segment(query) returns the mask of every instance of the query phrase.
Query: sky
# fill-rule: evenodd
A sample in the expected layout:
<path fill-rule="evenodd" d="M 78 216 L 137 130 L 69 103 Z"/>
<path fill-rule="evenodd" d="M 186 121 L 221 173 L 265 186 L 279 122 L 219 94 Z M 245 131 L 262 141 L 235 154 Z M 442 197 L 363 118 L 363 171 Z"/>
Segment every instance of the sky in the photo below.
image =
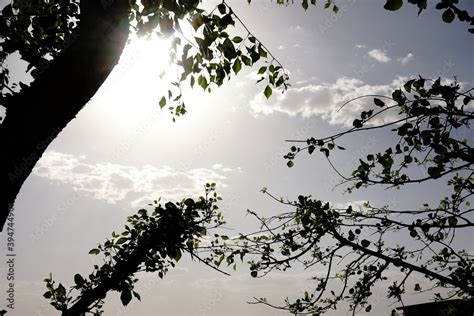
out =
<path fill-rule="evenodd" d="M 126 217 L 159 196 L 166 200 L 202 195 L 205 182 L 215 181 L 224 200 L 220 205 L 231 234 L 256 228 L 257 222 L 245 214 L 248 208 L 268 217 L 284 209 L 259 191 L 264 187 L 277 196 L 293 199 L 303 193 L 339 204 L 370 200 L 372 204 L 414 208 L 426 201 L 437 201 L 446 190 L 442 184 L 434 183 L 398 190 L 362 190 L 349 195 L 340 187 L 334 188 L 340 179 L 321 156 L 301 156 L 290 170 L 283 157 L 291 145 L 284 140 L 326 136 L 344 129 L 368 103 L 355 103 L 341 111 L 336 111 L 345 100 L 364 94 L 390 94 L 406 78 L 414 76 L 456 78 L 468 86 L 474 83 L 473 44 L 467 26 L 456 21 L 449 25 L 442 22 L 439 12 L 430 0 L 428 9 L 419 16 L 415 7 L 407 3 L 399 12 L 391 13 L 383 10 L 383 1 L 338 1 L 341 9 L 337 15 L 319 6 L 305 12 L 298 3 L 286 7 L 264 0 L 253 0 L 251 5 L 237 0 L 228 2 L 257 38 L 261 40 L 289 71 L 292 87 L 283 95 L 276 93 L 268 102 L 262 94 L 263 86 L 255 84 L 255 69 L 245 69 L 211 94 L 203 93 L 201 89 L 184 89 L 184 98 L 189 112 L 174 124 L 168 111 L 159 109 L 158 102 L 167 89 L 173 69 L 167 63 L 168 43 L 161 40 L 134 40 L 125 50 L 119 63 L 94 97 L 49 147 L 23 186 L 15 205 L 15 245 L 17 253 L 15 271 L 15 310 L 8 315 L 53 315 L 53 309 L 42 296 L 45 290 L 43 279 L 50 273 L 65 285 L 72 285 L 74 273 L 88 274 L 97 259 L 86 253 L 123 226 Z M 142 303 L 134 301 L 124 309 L 116 294 L 108 294 L 104 315 L 285 315 L 281 311 L 245 303 L 254 297 L 266 297 L 277 303 L 312 288 L 311 276 L 322 272 L 297 269 L 256 280 L 250 277 L 247 267 L 243 264 L 230 278 L 185 258 L 162 280 L 151 274 L 141 275 L 137 288 L 142 297 Z M 385 147 L 392 139 L 389 133 L 368 134 L 345 138 L 341 144 L 349 150 L 335 157 L 335 164 L 347 175 L 361 156 Z M 374 315 L 389 315 L 394 302 L 386 300 L 384 291 L 376 291 L 373 299 Z M 428 301 L 429 295 L 406 295 L 405 304 Z M 22 65 L 12 62 L 14 77 L 23 79 Z M 461 238 L 461 244 L 473 250 L 469 242 L 474 238 L 472 231 Z M 347 308 L 342 307 L 327 315 L 348 315 Z M 5 278 L 6 264 L 1 263 L 0 277 Z M 474 13 L 474 3 L 468 1 L 466 10 Z M 163 78 L 159 76 L 162 69 L 167 69 L 168 75 Z M 205 1 L 204 7 L 211 7 L 216 3 Z M 2 233 L 2 252 L 7 237 Z M 5 283 L 2 279 L 2 294 L 3 299 Z"/>

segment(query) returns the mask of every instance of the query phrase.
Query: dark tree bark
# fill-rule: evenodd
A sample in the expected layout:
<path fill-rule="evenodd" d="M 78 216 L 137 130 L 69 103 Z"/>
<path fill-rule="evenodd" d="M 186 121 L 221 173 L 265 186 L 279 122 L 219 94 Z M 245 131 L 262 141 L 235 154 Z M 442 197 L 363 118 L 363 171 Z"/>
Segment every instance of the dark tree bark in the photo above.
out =
<path fill-rule="evenodd" d="M 114 289 L 119 289 L 120 284 L 128 277 L 136 273 L 139 267 L 145 260 L 150 248 L 152 247 L 151 244 L 136 250 L 132 254 L 127 256 L 127 260 L 119 262 L 115 265 L 112 273 L 109 278 L 105 279 L 98 285 L 82 293 L 81 298 L 65 311 L 62 312 L 62 316 L 67 316 L 82 315 L 88 312 L 94 303 L 101 299 L 105 299 L 108 292 Z"/>
<path fill-rule="evenodd" d="M 6 116 L 0 127 L 0 137 L 2 146 L 0 154 L 0 229 L 2 229 L 22 185 L 48 146 L 68 123 L 73 119 L 99 88 L 117 63 L 125 45 L 129 34 L 129 6 L 127 0 L 112 0 L 108 1 L 90 0 L 83 0 L 80 5 L 81 13 L 80 21 L 71 40 L 65 46 L 63 53 L 51 63 L 49 67 L 28 87 L 5 100 Z"/>

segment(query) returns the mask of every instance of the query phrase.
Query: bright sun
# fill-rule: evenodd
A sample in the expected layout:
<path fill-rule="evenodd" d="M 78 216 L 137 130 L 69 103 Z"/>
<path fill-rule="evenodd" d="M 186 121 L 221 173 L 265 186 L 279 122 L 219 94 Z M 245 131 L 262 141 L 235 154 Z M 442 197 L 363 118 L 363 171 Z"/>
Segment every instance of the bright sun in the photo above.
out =
<path fill-rule="evenodd" d="M 135 79 L 140 78 L 140 82 L 143 78 L 147 79 L 156 78 L 161 72 L 168 71 L 170 67 L 169 57 L 170 43 L 170 39 L 162 39 L 155 35 L 139 38 L 133 36 L 125 48 L 118 65 L 120 72 L 124 75 L 136 75 Z"/>
<path fill-rule="evenodd" d="M 153 69 L 166 70 L 170 66 L 169 60 L 170 40 L 159 38 L 157 35 L 153 34 L 148 37 L 144 37 L 138 38 L 134 35 L 125 49 L 119 65 L 126 64 L 124 65 L 132 64 L 132 66 L 141 68 L 145 77 L 147 72 Z M 148 71 L 144 70 L 148 68 Z"/>
<path fill-rule="evenodd" d="M 101 110 L 109 113 L 117 119 L 124 120 L 135 118 L 142 117 L 151 111 L 157 109 L 158 103 L 163 93 L 167 91 L 171 69 L 173 68 L 169 61 L 170 39 L 162 39 L 155 35 L 153 35 L 148 38 L 142 38 L 132 37 L 123 52 L 118 64 L 94 98 Z M 168 74 L 164 77 L 160 76 L 164 73 Z"/>
<path fill-rule="evenodd" d="M 149 121 L 152 116 L 162 125 L 172 124 L 172 116 L 169 112 L 168 105 L 173 106 L 172 102 L 168 102 L 166 108 L 160 109 L 159 102 L 161 98 L 167 94 L 168 89 L 173 89 L 172 82 L 177 81 L 177 66 L 170 62 L 169 54 L 171 46 L 172 38 L 163 39 L 155 35 L 139 38 L 134 35 L 125 48 L 117 65 L 93 99 L 95 114 L 105 117 L 111 124 L 125 128 L 135 128 L 142 125 L 144 121 Z M 187 128 L 192 129 L 202 125 L 203 114 L 208 118 L 209 113 L 202 111 L 202 104 L 208 104 L 203 99 L 203 93 L 200 89 L 188 92 L 183 99 L 191 112 L 192 104 L 199 104 L 199 110 L 195 116 L 195 120 L 187 119 L 186 124 L 183 124 L 182 133 L 187 132 Z M 177 125 L 172 125 L 175 132 L 179 133 L 176 128 Z"/>

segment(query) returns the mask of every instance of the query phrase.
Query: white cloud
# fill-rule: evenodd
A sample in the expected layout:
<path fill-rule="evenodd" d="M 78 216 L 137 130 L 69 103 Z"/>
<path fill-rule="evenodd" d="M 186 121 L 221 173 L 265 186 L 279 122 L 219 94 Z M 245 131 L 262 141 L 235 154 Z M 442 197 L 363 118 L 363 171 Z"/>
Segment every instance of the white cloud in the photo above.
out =
<path fill-rule="evenodd" d="M 223 168 L 223 165 L 218 163 L 215 164 L 211 167 L 214 169 L 215 169 L 219 170 Z"/>
<path fill-rule="evenodd" d="M 212 166 L 212 169 L 227 173 L 232 172 L 243 173 L 242 169 L 241 167 L 233 168 L 225 167 L 221 164 L 217 163 Z"/>
<path fill-rule="evenodd" d="M 169 200 L 180 200 L 186 197 L 203 195 L 205 182 L 216 182 L 221 187 L 226 187 L 223 181 L 227 178 L 222 173 L 228 173 L 241 168 L 231 169 L 216 163 L 213 169 L 202 168 L 185 171 L 180 171 L 168 166 L 163 166 L 159 168 L 147 164 L 141 168 L 110 163 L 87 163 L 84 157 L 79 157 L 54 151 L 47 151 L 40 160 L 33 171 L 36 176 L 46 178 L 54 182 L 72 185 L 75 190 L 90 196 L 95 199 L 102 200 L 112 204 L 122 201 L 130 202 L 131 206 L 142 206 L 159 197 Z"/>
<path fill-rule="evenodd" d="M 367 45 L 360 44 L 356 44 L 355 47 L 358 48 L 365 48 L 366 46 Z"/>
<path fill-rule="evenodd" d="M 308 79 L 302 80 L 300 80 L 296 82 L 295 81 L 295 85 L 302 85 L 307 84 L 311 82 L 314 82 L 317 78 L 316 76 L 312 76 Z"/>
<path fill-rule="evenodd" d="M 392 58 L 388 57 L 386 51 L 379 49 L 374 49 L 368 52 L 369 57 L 370 57 L 375 60 L 382 63 L 386 63 L 390 61 L 391 59 Z"/>
<path fill-rule="evenodd" d="M 408 53 L 405 57 L 401 58 L 398 58 L 398 61 L 404 66 L 406 65 L 414 59 L 414 55 L 412 53 Z"/>
<path fill-rule="evenodd" d="M 397 78 L 388 84 L 382 85 L 369 85 L 358 79 L 343 77 L 338 79 L 333 83 L 323 83 L 318 85 L 312 84 L 297 88 L 290 88 L 286 93 L 273 96 L 269 101 L 260 93 L 253 98 L 250 103 L 250 110 L 255 116 L 264 115 L 269 115 L 275 113 L 284 113 L 290 116 L 300 115 L 304 117 L 318 116 L 332 124 L 342 124 L 347 126 L 351 126 L 354 119 L 359 116 L 361 111 L 370 109 L 374 107 L 372 96 L 351 102 L 339 111 L 340 107 L 346 102 L 356 97 L 367 95 L 381 95 L 390 96 L 393 91 L 403 85 L 404 78 Z M 384 115 L 377 116 L 377 120 L 373 120 L 373 124 L 377 124 L 388 121 L 395 117 L 396 113 L 384 113 Z"/>
<path fill-rule="evenodd" d="M 248 78 L 253 80 L 257 80 L 261 78 L 262 76 L 257 73 L 259 72 L 255 71 L 253 71 L 249 72 L 246 76 Z"/>
<path fill-rule="evenodd" d="M 235 84 L 236 87 L 240 88 L 245 86 L 249 83 L 248 82 L 244 81 L 236 81 Z"/>

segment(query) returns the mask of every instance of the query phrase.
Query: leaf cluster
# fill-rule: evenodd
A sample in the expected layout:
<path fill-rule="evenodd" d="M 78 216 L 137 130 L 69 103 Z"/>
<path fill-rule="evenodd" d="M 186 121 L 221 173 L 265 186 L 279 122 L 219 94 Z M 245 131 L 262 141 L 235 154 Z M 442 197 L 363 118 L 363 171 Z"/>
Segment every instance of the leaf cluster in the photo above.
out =
<path fill-rule="evenodd" d="M 119 233 L 112 232 L 112 238 L 90 250 L 89 255 L 103 255 L 103 265 L 94 265 L 94 271 L 85 277 L 77 273 L 74 277 L 74 285 L 68 291 L 60 282 L 57 286 L 51 276 L 45 280 L 47 289 L 43 296 L 52 302 L 50 304 L 65 315 L 77 315 L 83 313 L 101 314 L 105 296 L 110 291 L 120 292 L 120 298 L 124 306 L 128 305 L 133 297 L 140 300 L 140 296 L 134 288 L 137 281 L 136 274 L 140 272 L 155 272 L 161 279 L 180 260 L 184 252 L 188 252 L 192 258 L 202 261 L 195 252 L 202 240 L 207 234 L 207 230 L 213 228 L 221 226 L 224 222 L 216 204 L 221 198 L 215 193 L 215 183 L 206 185 L 206 195 L 197 199 L 188 198 L 176 203 L 168 202 L 162 205 L 159 200 L 153 203 L 154 210 L 150 213 L 145 209 L 141 209 L 135 215 L 129 216 L 123 232 Z"/>
<path fill-rule="evenodd" d="M 79 1 L 69 1 L 57 0 L 49 1 L 37 0 L 31 1 L 19 0 L 15 0 L 5 6 L 2 10 L 0 17 L 0 91 L 9 86 L 9 72 L 4 63 L 7 57 L 13 53 L 18 52 L 21 58 L 28 63 L 27 71 L 33 70 L 32 75 L 35 76 L 35 69 L 39 69 L 48 64 L 50 60 L 57 57 L 61 53 L 68 38 L 72 36 L 79 14 Z"/>
<path fill-rule="evenodd" d="M 178 74 L 167 94 L 160 99 L 159 106 L 163 108 L 168 105 L 168 108 L 175 117 L 183 116 L 186 112 L 186 108 L 182 94 L 182 83 L 187 82 L 192 89 L 196 85 L 210 93 L 213 86 L 218 87 L 233 76 L 238 74 L 244 66 L 253 67 L 261 60 L 265 60 L 265 66 L 259 67 L 258 74 L 262 76 L 257 82 L 266 81 L 264 94 L 268 99 L 274 89 L 286 90 L 289 86 L 288 82 L 289 78 L 282 66 L 269 51 L 248 29 L 227 3 L 223 1 L 210 12 L 198 8 L 199 1 L 179 3 L 157 2 L 152 2 L 144 4 L 142 9 L 136 4 L 131 16 L 138 21 L 137 29 L 138 34 L 146 34 L 151 32 L 159 26 L 159 35 L 163 36 L 172 35 L 173 39 L 170 52 L 171 61 L 177 66 Z M 180 22 L 186 19 L 194 30 L 193 37 L 189 40 L 182 32 Z M 231 36 L 231 27 L 236 27 L 238 23 L 247 33 Z"/>
<path fill-rule="evenodd" d="M 376 207 L 367 202 L 361 206 L 334 207 L 327 202 L 307 196 L 299 196 L 296 201 L 285 201 L 270 194 L 266 188 L 261 191 L 278 202 L 296 210 L 261 219 L 255 212 L 250 212 L 261 224 L 261 230 L 252 234 L 240 235 L 218 252 L 233 256 L 249 257 L 250 272 L 253 277 L 262 277 L 275 270 L 285 271 L 295 266 L 325 271 L 325 276 L 313 276 L 314 288 L 305 292 L 299 300 L 286 300 L 283 306 L 273 305 L 263 298 L 256 298 L 255 302 L 286 310 L 292 313 L 318 315 L 336 307 L 339 302 L 348 301 L 353 312 L 363 309 L 370 311 L 374 285 L 379 284 L 386 287 L 388 298 L 401 300 L 414 273 L 424 276 L 429 287 L 417 283 L 411 290 L 415 292 L 431 291 L 435 289 L 449 289 L 448 297 L 472 298 L 474 294 L 474 258 L 472 254 L 457 247 L 457 237 L 462 230 L 472 230 L 474 226 L 471 204 L 474 186 L 474 172 L 472 168 L 474 152 L 469 141 L 462 136 L 469 132 L 473 115 L 470 104 L 472 100 L 471 90 L 463 91 L 457 82 L 442 83 L 441 79 L 431 80 L 420 77 L 406 82 L 402 89 L 396 89 L 391 96 L 376 96 L 373 109 L 360 113 L 360 118 L 355 119 L 352 128 L 331 136 L 317 139 L 312 137 L 295 143 L 305 143 L 304 147 L 292 146 L 286 157 L 289 168 L 298 154 L 304 152 L 311 154 L 317 149 L 329 160 L 334 149 L 346 150 L 338 144 L 344 135 L 389 128 L 397 141 L 383 152 L 369 154 L 348 177 L 339 173 L 345 182 L 353 182 L 348 191 L 372 185 L 385 185 L 398 187 L 433 180 L 439 181 L 440 176 L 450 175 L 447 184 L 453 193 L 440 200 L 438 205 L 423 204 L 419 209 L 398 209 L 388 206 Z M 389 111 L 397 113 L 392 121 L 375 120 Z M 413 166 L 426 174 L 419 178 L 408 176 L 414 173 Z M 393 240 L 411 240 L 400 245 Z M 435 293 L 435 297 L 442 299 L 441 293 Z"/>
<path fill-rule="evenodd" d="M 380 96 L 373 99 L 374 107 L 368 111 L 360 112 L 360 118 L 354 119 L 352 128 L 331 136 L 317 139 L 313 137 L 305 140 L 306 146 L 302 147 L 292 146 L 289 152 L 284 156 L 288 161 L 289 166 L 293 166 L 293 161 L 298 153 L 305 152 L 312 154 L 317 148 L 329 159 L 331 150 L 337 149 L 344 150 L 345 148 L 337 144 L 338 140 L 345 135 L 392 127 L 391 131 L 397 134 L 398 140 L 394 145 L 387 148 L 384 152 L 372 153 L 360 159 L 360 163 L 350 176 L 341 175 L 345 182 L 354 182 L 353 188 L 378 184 L 396 186 L 412 183 L 419 183 L 434 179 L 456 172 L 471 172 L 474 159 L 474 150 L 468 140 L 460 136 L 470 129 L 470 124 L 474 116 L 470 104 L 473 99 L 470 90 L 462 91 L 460 85 L 456 82 L 442 84 L 440 78 L 433 80 L 420 77 L 416 79 L 407 80 L 402 89 L 395 89 L 391 96 Z M 425 176 L 415 177 L 409 176 L 413 166 L 425 171 Z M 386 119 L 380 124 L 375 121 L 384 115 L 390 117 L 389 113 L 396 113 L 393 119 Z M 381 98 L 388 99 L 390 103 L 383 102 Z"/>
<path fill-rule="evenodd" d="M 467 23 L 470 25 L 469 32 L 474 34 L 474 17 L 470 15 L 468 11 L 461 9 L 458 5 L 460 0 L 441 0 L 436 3 L 435 8 L 438 10 L 443 11 L 442 16 L 442 20 L 446 23 L 452 23 L 455 19 L 457 17 L 459 21 Z M 386 0 L 386 4 L 384 6 L 385 9 L 391 11 L 396 11 L 400 9 L 403 5 L 403 0 Z M 428 8 L 428 0 L 408 0 L 408 3 L 418 6 L 418 15 Z"/>

